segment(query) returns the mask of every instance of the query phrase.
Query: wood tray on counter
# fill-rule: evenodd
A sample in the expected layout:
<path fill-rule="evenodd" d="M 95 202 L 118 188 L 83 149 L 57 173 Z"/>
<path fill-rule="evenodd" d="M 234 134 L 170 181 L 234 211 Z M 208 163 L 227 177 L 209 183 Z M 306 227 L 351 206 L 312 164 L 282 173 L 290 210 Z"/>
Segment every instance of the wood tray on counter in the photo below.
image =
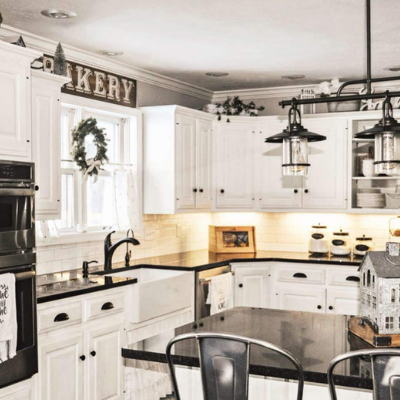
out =
<path fill-rule="evenodd" d="M 379 334 L 374 326 L 371 321 L 366 318 L 358 317 L 352 317 L 348 323 L 348 327 L 349 331 L 375 347 L 400 347 L 400 334 Z"/>

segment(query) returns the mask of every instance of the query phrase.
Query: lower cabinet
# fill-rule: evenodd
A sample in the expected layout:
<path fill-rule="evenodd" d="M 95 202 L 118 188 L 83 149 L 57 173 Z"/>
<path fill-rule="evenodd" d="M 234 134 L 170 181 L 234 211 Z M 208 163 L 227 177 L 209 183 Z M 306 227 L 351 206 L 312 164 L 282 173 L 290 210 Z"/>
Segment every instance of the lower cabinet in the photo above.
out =
<path fill-rule="evenodd" d="M 330 289 L 330 287 L 327 291 L 327 313 L 336 314 L 355 315 L 359 315 L 360 309 L 360 289 L 356 288 L 352 288 Z"/>
<path fill-rule="evenodd" d="M 276 287 L 276 308 L 287 310 L 315 312 L 325 313 L 325 288 L 312 287 L 311 289 L 309 285 L 298 284 L 289 284 L 285 285 L 279 284 Z"/>
<path fill-rule="evenodd" d="M 33 385 L 33 379 L 30 379 L 23 381 L 4 388 L 0 390 L 0 400 L 35 400 Z"/>

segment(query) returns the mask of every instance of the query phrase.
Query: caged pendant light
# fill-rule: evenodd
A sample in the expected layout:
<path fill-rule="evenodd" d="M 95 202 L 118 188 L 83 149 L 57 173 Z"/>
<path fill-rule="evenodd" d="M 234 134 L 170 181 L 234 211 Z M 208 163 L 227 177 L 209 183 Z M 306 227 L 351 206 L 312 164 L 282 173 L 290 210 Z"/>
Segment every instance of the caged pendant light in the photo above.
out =
<path fill-rule="evenodd" d="M 302 176 L 307 175 L 308 168 L 310 165 L 308 162 L 308 142 L 314 142 L 326 140 L 325 136 L 310 132 L 301 125 L 301 116 L 300 112 L 297 108 L 296 104 L 292 104 L 288 114 L 288 127 L 280 133 L 265 139 L 265 142 L 270 143 L 283 143 L 283 158 L 282 167 L 284 176 Z"/>
<path fill-rule="evenodd" d="M 374 163 L 375 167 L 375 173 L 391 176 L 396 175 L 400 175 L 400 125 L 398 121 L 393 118 L 393 108 L 389 97 L 386 97 L 382 106 L 382 119 L 374 127 L 358 133 L 355 136 L 355 138 L 364 139 L 370 139 L 374 138 L 375 159 Z"/>

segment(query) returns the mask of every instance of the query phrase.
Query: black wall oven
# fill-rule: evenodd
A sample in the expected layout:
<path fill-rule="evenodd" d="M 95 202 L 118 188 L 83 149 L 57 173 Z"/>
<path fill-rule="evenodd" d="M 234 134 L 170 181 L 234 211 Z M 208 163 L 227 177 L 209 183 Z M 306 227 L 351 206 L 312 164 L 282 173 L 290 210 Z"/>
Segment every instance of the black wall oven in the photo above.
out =
<path fill-rule="evenodd" d="M 0 363 L 0 388 L 10 385 L 29 378 L 38 372 L 37 338 L 36 287 L 36 264 L 35 241 L 34 198 L 35 189 L 34 180 L 34 165 L 30 163 L 0 161 L 0 274 L 14 273 L 16 281 L 16 308 L 18 329 L 17 334 L 17 353 L 15 357 Z"/>

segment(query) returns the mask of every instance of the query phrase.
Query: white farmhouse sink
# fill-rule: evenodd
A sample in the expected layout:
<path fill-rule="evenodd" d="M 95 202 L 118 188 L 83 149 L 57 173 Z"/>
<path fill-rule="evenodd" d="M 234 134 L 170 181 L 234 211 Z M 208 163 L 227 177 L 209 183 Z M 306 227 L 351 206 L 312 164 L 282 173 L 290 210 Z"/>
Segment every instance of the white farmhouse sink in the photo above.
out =
<path fill-rule="evenodd" d="M 142 268 L 133 270 L 107 274 L 110 276 L 116 276 L 138 278 L 138 283 L 132 286 L 129 308 L 130 307 L 132 322 L 137 323 L 143 322 L 152 319 L 193 306 L 194 298 L 194 272 L 155 269 Z"/>

